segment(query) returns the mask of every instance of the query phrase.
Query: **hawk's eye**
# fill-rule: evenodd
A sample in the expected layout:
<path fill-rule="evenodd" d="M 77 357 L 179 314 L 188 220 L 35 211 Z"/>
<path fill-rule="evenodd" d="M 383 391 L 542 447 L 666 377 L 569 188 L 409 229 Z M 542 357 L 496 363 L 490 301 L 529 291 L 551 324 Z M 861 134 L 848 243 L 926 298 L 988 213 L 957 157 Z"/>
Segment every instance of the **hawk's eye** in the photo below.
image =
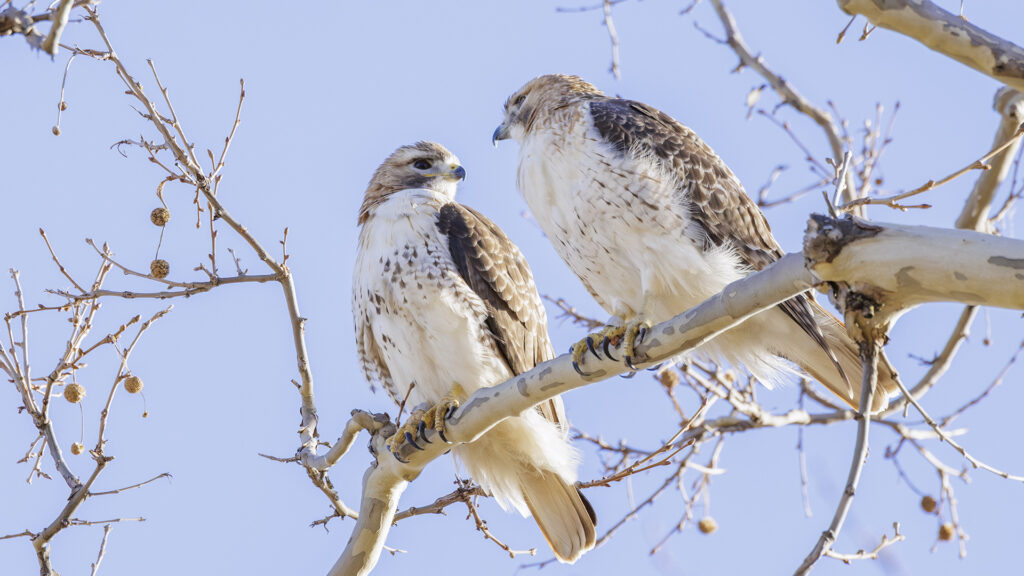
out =
<path fill-rule="evenodd" d="M 525 100 L 526 96 L 525 95 L 521 95 L 516 98 L 516 99 L 514 103 L 515 106 L 520 106 Z"/>
<path fill-rule="evenodd" d="M 416 169 L 423 170 L 428 170 L 431 166 L 431 162 L 421 159 L 415 161 L 413 165 Z"/>

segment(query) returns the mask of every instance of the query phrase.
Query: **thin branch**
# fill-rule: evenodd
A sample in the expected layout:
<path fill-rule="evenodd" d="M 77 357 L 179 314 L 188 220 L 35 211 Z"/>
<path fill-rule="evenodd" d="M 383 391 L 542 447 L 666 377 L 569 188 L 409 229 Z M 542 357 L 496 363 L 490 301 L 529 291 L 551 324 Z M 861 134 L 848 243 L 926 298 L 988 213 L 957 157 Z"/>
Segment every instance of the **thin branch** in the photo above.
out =
<path fill-rule="evenodd" d="M 106 551 L 106 546 L 109 535 L 114 525 L 110 524 L 106 524 L 104 528 L 103 536 L 101 542 L 96 561 L 91 566 L 91 572 L 90 576 L 95 576 L 98 572 L 101 563 Z"/>
<path fill-rule="evenodd" d="M 171 473 L 162 473 L 148 480 L 135 484 L 112 490 L 99 492 L 93 492 L 90 496 L 97 496 L 117 494 L 122 492 L 141 487 L 162 478 L 172 478 Z"/>
<path fill-rule="evenodd" d="M 938 436 L 952 447 L 975 468 L 980 468 L 1003 478 L 1019 482 L 1024 482 L 1024 476 L 1013 475 L 1001 470 L 995 468 L 977 459 L 970 454 L 945 431 L 924 409 L 918 401 L 913 397 L 899 378 L 894 375 L 893 379 L 899 387 L 901 392 L 922 416 L 928 425 L 931 426 Z"/>
<path fill-rule="evenodd" d="M 526 554 L 532 556 L 536 556 L 536 548 L 524 550 L 515 550 L 492 534 L 487 525 L 486 521 L 481 518 L 475 505 L 472 498 L 467 497 L 462 500 L 467 507 L 469 514 L 466 519 L 472 517 L 476 525 L 476 529 L 482 533 L 487 540 L 491 540 L 502 549 L 509 554 L 510 558 L 514 558 L 518 555 Z"/>
<path fill-rule="evenodd" d="M 853 554 L 845 554 L 836 552 L 830 549 L 824 553 L 831 558 L 840 560 L 847 564 L 856 560 L 877 559 L 882 550 L 892 545 L 905 540 L 905 536 L 900 531 L 898 522 L 893 522 L 894 534 L 892 538 L 887 535 L 883 534 L 880 542 L 873 550 L 868 551 L 861 550 Z"/>
<path fill-rule="evenodd" d="M 730 46 L 740 59 L 741 65 L 750 67 L 766 80 L 785 103 L 790 105 L 799 112 L 809 117 L 821 127 L 828 141 L 833 158 L 837 160 L 843 157 L 843 146 L 833 119 L 829 113 L 814 106 L 783 78 L 768 68 L 761 56 L 754 56 L 743 40 L 732 14 L 728 11 L 721 0 L 710 0 L 725 30 L 726 36 L 725 42 Z M 853 199 L 854 186 L 850 175 L 851 180 L 847 183 L 846 194 L 843 198 L 846 202 Z"/>
<path fill-rule="evenodd" d="M 846 485 L 828 529 L 823 532 L 812 550 L 793 574 L 799 576 L 809 573 L 814 564 L 823 556 L 827 554 L 837 540 L 853 501 L 868 452 L 869 425 L 871 420 L 869 409 L 872 405 L 872 400 L 877 384 L 877 376 L 880 345 L 877 339 L 865 334 L 869 340 L 860 343 L 863 366 L 862 387 L 858 417 L 858 424 L 856 442 Z"/>
<path fill-rule="evenodd" d="M 610 0 L 604 0 L 603 4 L 604 24 L 608 32 L 611 44 L 612 57 L 610 71 L 616 79 L 620 79 L 619 42 L 612 16 L 612 10 L 613 2 Z"/>
<path fill-rule="evenodd" d="M 909 191 L 881 198 L 858 198 L 850 201 L 839 207 L 839 211 L 848 211 L 854 207 L 866 205 L 885 205 L 898 210 L 905 210 L 909 208 L 916 208 L 929 207 L 929 205 L 904 205 L 899 203 L 900 201 L 937 188 L 973 170 L 987 170 L 992 168 L 985 162 L 1016 145 L 1024 134 L 1024 125 L 1020 125 L 1014 132 L 1010 139 L 997 146 L 977 160 L 950 174 L 938 180 L 929 180 L 919 187 Z"/>
<path fill-rule="evenodd" d="M 460 482 L 458 488 L 450 493 L 438 498 L 432 503 L 428 505 L 416 507 L 411 507 L 403 511 L 396 514 L 393 521 L 396 523 L 410 517 L 429 514 L 446 515 L 445 510 L 450 505 L 472 498 L 488 495 L 479 485 L 470 485 Z"/>

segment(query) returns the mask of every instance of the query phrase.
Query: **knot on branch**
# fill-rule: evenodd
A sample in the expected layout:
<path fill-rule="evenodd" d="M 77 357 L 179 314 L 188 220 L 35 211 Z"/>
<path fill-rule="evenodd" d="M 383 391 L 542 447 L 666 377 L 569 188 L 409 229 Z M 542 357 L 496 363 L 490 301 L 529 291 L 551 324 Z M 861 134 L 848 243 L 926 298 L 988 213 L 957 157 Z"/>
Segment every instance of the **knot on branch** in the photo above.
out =
<path fill-rule="evenodd" d="M 846 313 L 856 313 L 866 319 L 870 319 L 874 318 L 876 311 L 882 306 L 879 302 L 867 295 L 859 292 L 849 291 L 845 294 L 844 303 L 844 309 Z"/>
<path fill-rule="evenodd" d="M 849 244 L 858 240 L 875 236 L 881 232 L 882 228 L 848 215 L 840 219 L 820 214 L 812 214 L 808 222 L 804 238 L 804 254 L 809 266 L 821 262 L 832 262 L 842 251 Z"/>

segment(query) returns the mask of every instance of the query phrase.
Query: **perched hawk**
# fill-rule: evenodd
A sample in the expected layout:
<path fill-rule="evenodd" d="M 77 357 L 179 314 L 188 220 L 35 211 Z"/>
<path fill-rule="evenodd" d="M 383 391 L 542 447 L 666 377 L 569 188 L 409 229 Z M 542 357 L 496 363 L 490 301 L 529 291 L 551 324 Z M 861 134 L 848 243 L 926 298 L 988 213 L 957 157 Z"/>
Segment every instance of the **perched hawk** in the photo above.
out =
<path fill-rule="evenodd" d="M 375 172 L 367 188 L 358 219 L 361 229 L 353 283 L 353 308 L 358 354 L 369 381 L 381 383 L 394 402 L 427 408 L 415 411 L 391 441 L 391 447 L 421 439 L 424 425 L 443 433 L 446 414 L 480 387 L 494 386 L 553 357 L 544 310 L 529 269 L 519 250 L 494 223 L 474 210 L 454 202 L 457 182 L 466 176 L 456 157 L 438 143 L 422 142 L 397 149 Z M 567 438 L 567 424 L 561 399 L 557 397 L 537 408 L 502 422 L 476 441 L 453 449 L 472 477 L 505 508 L 512 506 L 525 516 L 532 514 L 559 560 L 570 563 L 595 545 L 595 514 L 576 486 L 578 455 Z"/>
<path fill-rule="evenodd" d="M 729 283 L 765 267 L 783 255 L 764 216 L 726 164 L 695 133 L 665 113 L 639 102 L 608 97 L 595 87 L 576 76 L 546 75 L 533 79 L 506 100 L 504 120 L 494 132 L 494 142 L 511 137 L 519 143 L 518 186 L 536 219 L 563 259 L 604 309 L 613 315 L 608 328 L 574 346 L 574 359 L 581 361 L 586 351 L 608 350 L 608 342 L 622 339 L 624 361 L 632 366 L 635 345 L 652 323 L 662 322 L 716 294 Z M 752 318 L 701 347 L 699 351 L 743 365 L 769 386 L 789 367 L 778 356 L 796 363 L 854 408 L 859 405 L 861 372 L 857 347 L 840 322 L 803 294 Z M 879 374 L 880 388 L 871 410 L 883 409 L 898 388 L 888 375 Z"/>

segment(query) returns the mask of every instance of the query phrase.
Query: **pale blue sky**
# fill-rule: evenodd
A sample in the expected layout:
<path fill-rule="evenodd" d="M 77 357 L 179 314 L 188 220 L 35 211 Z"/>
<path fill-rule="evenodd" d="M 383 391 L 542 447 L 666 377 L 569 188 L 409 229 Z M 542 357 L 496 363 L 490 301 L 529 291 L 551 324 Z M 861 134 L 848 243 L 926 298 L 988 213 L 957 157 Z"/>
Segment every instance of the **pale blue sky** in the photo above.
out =
<path fill-rule="evenodd" d="M 469 174 L 458 198 L 493 218 L 525 252 L 542 293 L 565 297 L 587 314 L 604 316 L 528 218 L 515 186 L 516 144 L 489 145 L 506 96 L 534 75 L 550 72 L 578 73 L 610 93 L 648 102 L 696 129 L 755 193 L 777 163 L 790 166 L 773 188 L 780 196 L 812 181 L 799 151 L 777 127 L 757 116 L 746 120 L 745 94 L 763 81 L 749 71 L 730 75 L 737 58 L 693 28 L 694 20 L 716 35 L 722 29 L 706 2 L 684 17 L 677 14 L 688 2 L 629 1 L 614 8 L 621 47 L 622 80 L 609 75 L 610 47 L 599 11 L 559 15 L 554 8 L 591 2 L 374 2 L 295 5 L 183 0 L 174 2 L 105 2 L 100 14 L 116 50 L 152 96 L 158 95 L 144 59 L 153 58 L 191 140 L 217 153 L 233 119 L 240 76 L 246 78 L 247 100 L 219 193 L 227 208 L 273 250 L 284 226 L 308 336 L 323 438 L 334 439 L 354 407 L 395 413 L 384 394 L 371 395 L 355 362 L 349 301 L 358 205 L 371 172 L 395 147 L 423 138 L 440 141 L 460 157 Z M 107 453 L 116 457 L 96 485 L 102 491 L 170 472 L 175 477 L 128 493 L 89 500 L 76 516 L 87 519 L 144 516 L 147 522 L 114 527 L 100 574 L 325 573 L 343 548 L 353 522 L 333 520 L 329 532 L 308 525 L 329 513 L 327 502 L 299 467 L 264 461 L 256 452 L 290 456 L 297 445 L 298 397 L 288 380 L 296 377 L 290 330 L 279 289 L 272 284 L 232 286 L 182 301 L 143 338 L 129 366 L 146 381 L 147 420 L 141 397 L 118 395 L 111 418 Z M 51 135 L 66 54 L 51 62 L 16 38 L 0 38 L 0 160 L 2 212 L 0 267 L 20 269 L 29 303 L 56 303 L 43 289 L 65 286 L 36 231 L 42 226 L 76 278 L 90 279 L 99 262 L 83 237 L 109 242 L 120 261 L 143 270 L 153 255 L 159 231 L 147 221 L 161 173 L 136 149 L 121 157 L 110 144 L 153 132 L 136 114 L 109 64 L 77 58 L 71 68 L 61 137 Z M 736 2 L 729 4 L 749 45 L 817 105 L 832 99 L 857 134 L 877 103 L 901 103 L 894 138 L 881 169 L 889 189 L 907 189 L 967 164 L 989 149 L 998 120 L 990 105 L 998 83 L 883 29 L 859 43 L 860 19 L 841 46 L 834 39 L 847 20 L 832 1 Z M 689 528 L 652 557 L 646 552 L 675 525 L 683 506 L 673 491 L 574 566 L 548 565 L 544 574 L 790 574 L 827 524 L 846 477 L 854 431 L 853 423 L 805 431 L 813 519 L 802 514 L 795 428 L 755 431 L 728 438 L 711 492 L 712 513 L 721 528 L 710 537 Z M 990 574 L 1015 566 L 1024 489 L 977 471 L 970 486 L 955 482 L 970 555 L 961 561 L 952 542 L 930 554 L 938 526 L 884 455 L 894 436 L 876 428 L 867 468 L 839 549 L 869 548 L 899 520 L 907 537 L 879 562 L 822 561 L 815 574 Z M 388 543 L 409 553 L 383 557 L 376 573 L 512 574 L 520 564 L 483 539 L 458 505 L 446 517 L 411 518 L 393 529 Z M 571 420 L 589 433 L 654 447 L 677 426 L 658 384 L 646 375 L 595 384 L 565 397 Z M 15 464 L 36 434 L 10 386 L 0 397 L 0 535 L 44 527 L 62 507 L 68 492 L 60 480 L 24 483 L 30 466 Z M 980 317 L 964 356 L 925 404 L 941 415 L 983 390 L 1021 342 L 1020 314 L 993 311 Z M 962 441 L 980 458 L 1015 473 L 1024 472 L 1015 407 L 1024 402 L 1019 365 L 989 399 L 957 422 L 971 431 Z M 910 382 L 924 370 L 910 354 L 929 358 L 946 339 L 959 308 L 938 304 L 910 313 L 895 329 L 889 353 Z M 206 258 L 209 238 L 193 228 L 192 190 L 170 184 L 164 193 L 173 214 L 161 252 L 178 280 L 199 279 L 191 269 Z M 54 564 L 63 575 L 88 574 L 102 535 L 100 528 L 70 528 L 53 541 Z M 904 214 L 874 209 L 874 219 L 949 226 L 974 180 L 967 177 L 928 194 L 933 210 Z M 514 548 L 538 547 L 538 560 L 550 557 L 535 524 L 485 502 L 481 508 L 493 532 Z M 1024 5 L 1014 2 L 968 2 L 970 20 L 1020 44 Z M 115 374 L 109 351 L 83 372 L 86 446 L 94 442 L 101 401 Z M 33 317 L 32 345 L 34 373 L 52 370 L 68 323 L 53 315 Z M 797 250 L 808 212 L 823 210 L 819 195 L 768 212 L 775 233 L 786 250 Z M 409 487 L 401 506 L 425 504 L 451 489 L 453 465 L 442 458 Z M 364 437 L 331 477 L 347 502 L 355 506 L 367 456 Z M 599 516 L 599 535 L 630 509 L 628 486 L 588 490 Z M 106 302 L 93 335 L 103 335 L 136 313 L 152 314 L 167 302 Z M 28 539 L 0 541 L 0 566 L 5 574 L 35 574 L 36 562 Z M 937 496 L 938 476 L 907 447 L 899 461 L 919 489 Z M 79 438 L 79 409 L 58 400 L 53 412 L 64 449 Z M 828 152 L 818 129 L 786 108 L 779 113 L 822 158 Z M 581 336 L 578 328 L 552 318 L 552 339 L 560 351 Z M 263 272 L 254 255 L 224 229 L 219 246 L 235 248 L 250 272 Z M 761 393 L 765 406 L 784 412 L 796 402 L 793 389 Z M 91 25 L 71 24 L 64 40 L 99 48 Z M 634 498 L 641 500 L 663 477 L 657 474 L 632 481 Z M 147 284 L 111 274 L 108 288 L 141 290 Z M 0 281 L 0 310 L 15 308 L 10 282 Z M 583 478 L 600 475 L 598 458 L 587 451 Z M 964 463 L 946 446 L 931 447 L 957 469 Z M 68 457 L 79 476 L 92 469 L 87 456 Z M 771 108 L 777 99 L 766 92 L 760 105 Z"/>

